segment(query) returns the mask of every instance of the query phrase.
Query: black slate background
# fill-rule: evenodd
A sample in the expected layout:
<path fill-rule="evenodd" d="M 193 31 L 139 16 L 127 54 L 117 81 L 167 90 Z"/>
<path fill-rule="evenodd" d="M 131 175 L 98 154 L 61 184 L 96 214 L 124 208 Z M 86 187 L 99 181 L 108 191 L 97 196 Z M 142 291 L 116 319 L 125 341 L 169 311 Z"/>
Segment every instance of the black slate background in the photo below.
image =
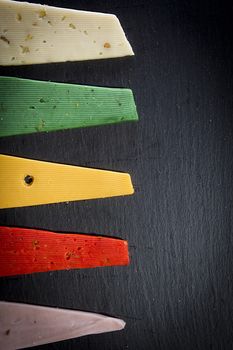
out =
<path fill-rule="evenodd" d="M 123 318 L 127 323 L 126 329 L 121 332 L 86 337 L 38 347 L 36 349 L 96 349 L 106 350 L 135 349 L 139 350 L 212 349 L 233 349 L 233 277 L 232 266 L 233 231 L 233 189 L 232 182 L 233 160 L 232 152 L 233 142 L 233 64 L 233 5 L 226 1 L 205 0 L 201 1 L 169 0 L 144 1 L 136 0 L 108 0 L 52 1 L 47 0 L 47 4 L 87 10 L 115 13 L 119 18 L 135 51 L 135 57 L 122 59 L 33 66 L 0 68 L 0 74 L 55 81 L 106 86 L 129 87 L 133 89 L 141 121 L 136 124 L 126 124 L 1 139 L 0 148 L 2 153 L 67 163 L 130 172 L 136 191 L 134 196 L 5 210 L 0 210 L 0 223 L 4 224 L 70 232 L 95 233 L 121 237 L 129 241 L 131 263 L 130 267 L 108 268 L 45 273 L 0 280 L 0 291 L 1 299 L 99 312 Z"/>

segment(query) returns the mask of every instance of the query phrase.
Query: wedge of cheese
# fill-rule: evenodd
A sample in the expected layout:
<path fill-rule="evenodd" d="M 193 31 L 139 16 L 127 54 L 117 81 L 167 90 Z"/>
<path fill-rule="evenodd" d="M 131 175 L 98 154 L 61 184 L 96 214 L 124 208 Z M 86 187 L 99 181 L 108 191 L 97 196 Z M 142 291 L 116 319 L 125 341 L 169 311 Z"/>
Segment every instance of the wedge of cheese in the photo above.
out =
<path fill-rule="evenodd" d="M 102 170 L 41 161 L 4 155 L 0 155 L 0 208 L 20 207 L 69 201 L 81 200 L 110 197 L 133 194 L 134 191 L 129 174 Z"/>
<path fill-rule="evenodd" d="M 133 55 L 132 48 L 127 40 L 119 21 L 115 15 L 59 8 L 49 6 L 30 3 L 6 0 L 0 0 L 0 65 L 22 65 L 54 62 L 77 61 L 118 57 Z"/>
<path fill-rule="evenodd" d="M 50 271 L 100 267 L 106 266 L 129 265 L 128 245 L 126 241 L 120 239 L 91 235 L 63 233 L 58 233 L 41 230 L 12 227 L 8 227 L 0 226 L 0 276 L 6 276 L 28 274 L 39 272 L 46 272 Z"/>
<path fill-rule="evenodd" d="M 2 350 L 24 349 L 30 347 L 45 344 L 92 334 L 96 334 L 121 330 L 126 326 L 123 320 L 99 314 L 75 310 L 46 307 L 35 305 L 5 302 L 0 301 L 0 342 Z M 63 286 L 64 290 L 68 286 Z"/>
<path fill-rule="evenodd" d="M 132 91 L 128 89 L 114 88 L 106 88 L 87 86 L 39 81 L 9 77 L 0 77 L 0 137 L 23 134 L 72 128 L 84 127 L 138 120 L 138 117 Z"/>

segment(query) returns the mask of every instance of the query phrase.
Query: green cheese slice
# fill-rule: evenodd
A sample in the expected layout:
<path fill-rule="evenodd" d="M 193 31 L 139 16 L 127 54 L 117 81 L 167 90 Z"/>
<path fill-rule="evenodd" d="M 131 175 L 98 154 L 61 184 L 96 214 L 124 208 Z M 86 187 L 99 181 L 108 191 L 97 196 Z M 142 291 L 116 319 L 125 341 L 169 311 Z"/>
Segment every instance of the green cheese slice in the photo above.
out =
<path fill-rule="evenodd" d="M 0 77 L 0 137 L 41 132 L 46 132 L 65 129 L 94 126 L 139 120 L 132 91 L 130 89 L 116 88 L 107 88 L 61 83 L 49 82 L 17 78 L 13 77 Z"/>

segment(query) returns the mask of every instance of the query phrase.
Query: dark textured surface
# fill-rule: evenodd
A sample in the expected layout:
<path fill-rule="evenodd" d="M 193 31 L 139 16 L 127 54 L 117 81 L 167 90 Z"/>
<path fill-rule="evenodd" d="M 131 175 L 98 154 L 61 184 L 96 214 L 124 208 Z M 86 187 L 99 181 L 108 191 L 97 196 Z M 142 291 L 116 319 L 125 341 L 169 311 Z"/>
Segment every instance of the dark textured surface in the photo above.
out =
<path fill-rule="evenodd" d="M 128 323 L 124 332 L 87 337 L 41 347 L 37 349 L 144 350 L 205 349 L 233 349 L 233 307 L 232 295 L 233 287 L 233 237 L 232 226 L 233 192 L 232 181 L 233 161 L 232 150 L 233 142 L 232 99 L 233 85 L 232 58 L 233 48 L 233 6 L 225 1 L 185 1 L 159 0 L 155 2 L 135 0 L 68 1 L 46 1 L 50 4 L 89 10 L 112 12 L 118 15 L 136 54 L 134 58 L 89 62 L 34 66 L 0 69 L 1 74 L 32 78 L 107 86 L 128 87 L 133 88 L 141 120 L 137 123 L 1 139 L 1 152 L 28 157 L 130 172 L 136 189 L 134 197 L 128 197 L 7 210 L 0 211 L 0 223 L 5 224 L 64 231 L 90 232 L 122 237 L 129 240 L 132 261 L 129 267 L 71 271 L 4 279 L 0 280 L 1 299 L 100 312 L 121 317 Z"/>

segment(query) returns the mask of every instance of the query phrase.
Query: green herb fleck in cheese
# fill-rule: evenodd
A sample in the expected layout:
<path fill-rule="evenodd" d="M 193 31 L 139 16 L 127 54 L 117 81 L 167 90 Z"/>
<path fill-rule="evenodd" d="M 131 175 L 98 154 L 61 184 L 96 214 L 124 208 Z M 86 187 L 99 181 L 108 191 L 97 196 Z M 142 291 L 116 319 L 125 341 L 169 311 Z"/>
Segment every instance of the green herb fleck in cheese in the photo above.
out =
<path fill-rule="evenodd" d="M 45 10 L 43 9 L 39 11 L 38 12 L 39 18 L 43 18 L 47 16 L 45 15 L 47 15 Z"/>
<path fill-rule="evenodd" d="M 20 45 L 21 49 L 22 49 L 22 53 L 29 53 L 30 51 L 29 47 L 27 46 Z"/>
<path fill-rule="evenodd" d="M 21 21 L 22 19 L 22 17 L 20 13 L 17 13 L 16 17 L 18 21 Z"/>
<path fill-rule="evenodd" d="M 70 28 L 75 29 L 76 29 L 76 26 L 72 23 L 70 23 L 69 26 Z"/>
<path fill-rule="evenodd" d="M 0 36 L 0 39 L 9 45 L 10 43 L 10 41 L 4 36 Z"/>
<path fill-rule="evenodd" d="M 33 36 L 30 34 L 28 34 L 25 39 L 25 41 L 27 41 L 33 39 Z"/>

